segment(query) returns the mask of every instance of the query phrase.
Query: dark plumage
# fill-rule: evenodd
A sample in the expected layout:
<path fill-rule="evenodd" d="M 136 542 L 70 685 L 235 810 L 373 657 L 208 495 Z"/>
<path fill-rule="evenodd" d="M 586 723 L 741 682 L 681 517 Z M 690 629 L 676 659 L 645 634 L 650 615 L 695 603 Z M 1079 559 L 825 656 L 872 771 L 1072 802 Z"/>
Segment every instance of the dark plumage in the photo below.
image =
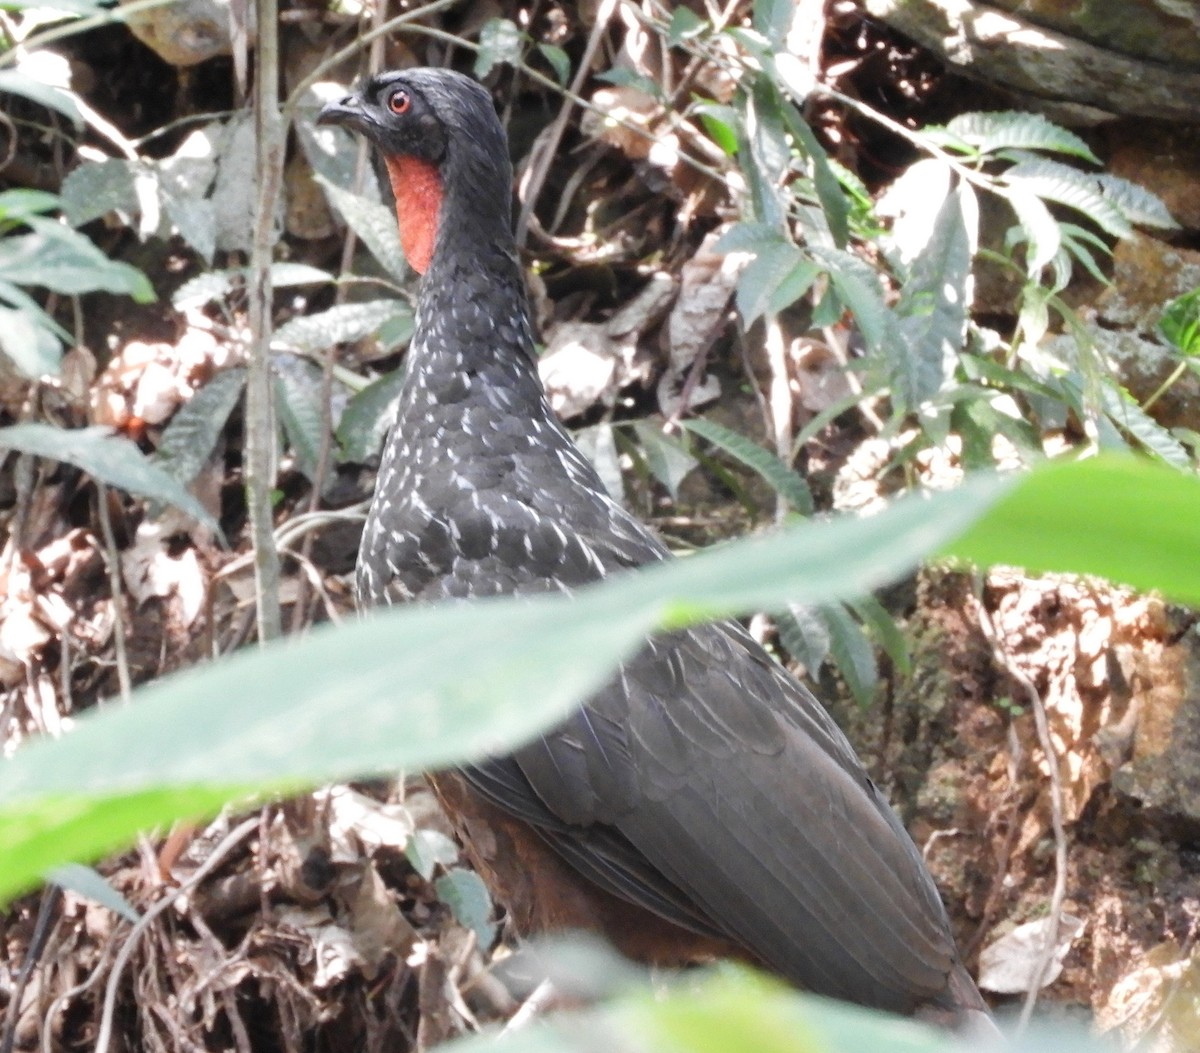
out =
<path fill-rule="evenodd" d="M 494 892 L 526 928 L 590 924 L 639 956 L 678 962 L 713 952 L 737 953 L 821 994 L 904 1013 L 924 1009 L 960 1020 L 987 1010 L 959 960 L 939 896 L 912 841 L 822 706 L 732 621 L 656 636 L 566 723 L 516 753 L 434 780 Z M 609 497 L 595 471 L 553 416 L 538 380 L 523 282 L 510 229 L 511 173 L 504 136 L 485 89 L 448 70 L 417 69 L 383 74 L 322 111 L 322 119 L 354 126 L 378 145 L 392 173 L 402 225 L 419 226 L 397 159 L 405 155 L 433 171 L 436 223 L 396 424 L 387 443 L 358 564 L 358 590 L 364 605 L 569 589 L 669 555 L 655 536 Z"/>

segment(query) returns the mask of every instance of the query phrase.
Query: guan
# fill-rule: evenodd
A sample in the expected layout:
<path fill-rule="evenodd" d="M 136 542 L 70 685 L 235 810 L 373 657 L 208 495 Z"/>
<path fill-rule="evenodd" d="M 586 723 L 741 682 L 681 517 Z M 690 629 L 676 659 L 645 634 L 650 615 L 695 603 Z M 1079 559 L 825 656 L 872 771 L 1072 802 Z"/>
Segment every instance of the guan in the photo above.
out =
<path fill-rule="evenodd" d="M 725 954 L 759 964 L 803 988 L 835 998 L 957 1026 L 989 1021 L 985 1004 L 959 958 L 943 904 L 914 844 L 825 708 L 735 621 L 656 635 L 566 722 L 514 753 L 432 777 L 431 782 L 481 876 L 521 934 L 570 929 L 597 931 L 631 958 L 680 965 Z M 511 225 L 512 173 L 505 136 L 488 92 L 471 78 L 446 70 L 419 68 L 380 74 L 322 109 L 319 120 L 357 130 L 379 150 L 394 193 L 403 250 L 421 278 L 416 323 L 394 425 L 387 440 L 356 566 L 359 602 L 370 605 L 569 590 L 671 556 L 659 539 L 609 496 L 596 471 L 552 413 L 540 382 L 525 290 Z"/>

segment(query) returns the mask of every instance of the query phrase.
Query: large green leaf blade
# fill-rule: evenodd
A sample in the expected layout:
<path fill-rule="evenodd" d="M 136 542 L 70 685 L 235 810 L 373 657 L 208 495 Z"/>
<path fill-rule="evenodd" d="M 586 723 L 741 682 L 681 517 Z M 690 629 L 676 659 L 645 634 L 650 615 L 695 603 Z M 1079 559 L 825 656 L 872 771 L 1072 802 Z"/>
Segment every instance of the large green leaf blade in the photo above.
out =
<path fill-rule="evenodd" d="M 985 565 L 1000 563 L 1021 566 L 1031 571 L 1059 571 L 1095 575 L 1142 589 L 1158 589 L 1174 601 L 1200 605 L 1200 478 L 1133 456 L 1108 455 L 1077 462 L 1051 462 L 1036 469 L 952 544 L 945 546 L 942 553 Z"/>

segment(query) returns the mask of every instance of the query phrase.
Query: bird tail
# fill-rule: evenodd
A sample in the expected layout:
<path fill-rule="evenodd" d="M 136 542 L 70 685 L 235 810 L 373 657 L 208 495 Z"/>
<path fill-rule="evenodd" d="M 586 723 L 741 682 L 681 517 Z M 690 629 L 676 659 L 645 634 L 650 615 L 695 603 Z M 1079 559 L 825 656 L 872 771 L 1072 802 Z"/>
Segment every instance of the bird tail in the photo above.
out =
<path fill-rule="evenodd" d="M 964 1038 L 983 1041 L 986 1047 L 996 1047 L 1003 1037 L 977 987 L 965 968 L 958 963 L 951 973 L 944 996 L 938 1003 L 921 1007 L 916 1014 L 918 1019 L 952 1031 Z"/>

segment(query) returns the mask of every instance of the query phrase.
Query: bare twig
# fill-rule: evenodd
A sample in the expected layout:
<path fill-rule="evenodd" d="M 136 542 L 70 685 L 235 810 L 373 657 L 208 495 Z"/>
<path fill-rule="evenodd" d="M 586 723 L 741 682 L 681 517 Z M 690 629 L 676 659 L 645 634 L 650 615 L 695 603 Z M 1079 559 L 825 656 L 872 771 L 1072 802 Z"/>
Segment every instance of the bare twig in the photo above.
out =
<path fill-rule="evenodd" d="M 22 966 L 9 1001 L 11 1013 L 0 1042 L 0 1053 L 12 1053 L 25 990 L 33 971 L 44 952 L 57 917 L 58 907 L 62 899 L 62 889 L 56 885 L 51 885 L 44 890 L 34 928 Z"/>
<path fill-rule="evenodd" d="M 578 68 L 545 141 L 541 143 L 529 169 L 524 189 L 524 197 L 516 225 L 516 239 L 518 247 L 523 246 L 532 213 L 548 172 L 550 164 L 556 155 L 574 103 L 573 97 L 578 95 L 589 73 L 593 60 L 616 7 L 616 0 L 602 0 Z"/>
<path fill-rule="evenodd" d="M 259 826 L 256 816 L 245 820 L 226 835 L 205 861 L 186 882 L 170 892 L 146 911 L 133 927 L 115 960 L 107 983 L 100 1024 L 93 1053 L 107 1053 L 111 1042 L 117 995 L 123 973 L 138 942 L 156 920 L 180 898 L 199 885 L 211 872 L 217 868 L 241 841 Z"/>
<path fill-rule="evenodd" d="M 123 607 L 123 594 L 119 557 L 108 505 L 109 490 L 103 483 L 98 483 L 98 516 L 104 543 L 106 569 L 108 573 L 112 601 L 114 648 L 120 694 L 123 702 L 127 703 L 131 700 L 132 689 L 126 645 L 126 628 Z"/>
<path fill-rule="evenodd" d="M 1045 757 L 1049 771 L 1051 815 L 1055 846 L 1055 875 L 1049 910 L 1049 925 L 1030 988 L 1022 1005 L 1015 1033 L 1019 1036 L 1027 1026 L 1036 1003 L 1045 976 L 1055 955 L 1061 924 L 1067 877 L 1067 847 L 1063 811 L 1063 793 L 1058 760 L 1051 737 L 1044 704 L 1040 694 L 1030 678 L 1017 666 L 1003 645 L 983 600 L 983 578 L 975 575 L 975 598 L 979 623 L 992 648 L 995 661 L 1025 693 L 1032 711 L 1040 746 Z"/>

